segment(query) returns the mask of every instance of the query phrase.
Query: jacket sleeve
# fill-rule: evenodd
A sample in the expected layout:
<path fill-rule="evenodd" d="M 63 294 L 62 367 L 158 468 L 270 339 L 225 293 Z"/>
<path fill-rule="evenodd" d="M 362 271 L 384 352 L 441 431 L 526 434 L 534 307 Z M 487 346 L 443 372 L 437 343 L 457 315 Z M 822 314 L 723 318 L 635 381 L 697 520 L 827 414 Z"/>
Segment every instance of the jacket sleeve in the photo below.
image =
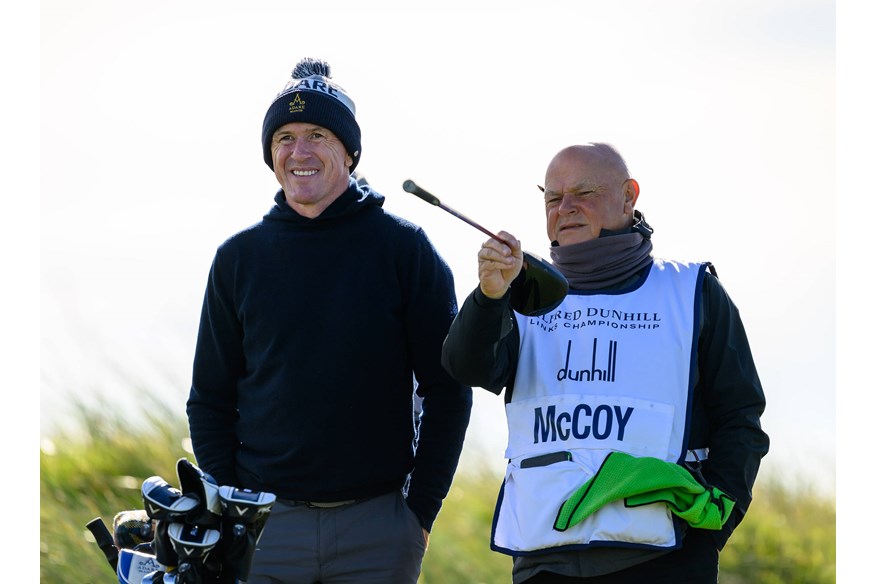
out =
<path fill-rule="evenodd" d="M 196 459 L 200 468 L 214 477 L 221 485 L 238 485 L 235 470 L 235 454 L 238 443 L 234 430 L 237 419 L 236 399 L 238 382 L 245 368 L 242 344 L 242 328 L 235 311 L 230 288 L 225 279 L 218 253 L 211 267 L 203 303 L 194 357 L 192 383 L 187 403 L 187 413 L 190 434 Z"/>
<path fill-rule="evenodd" d="M 408 292 L 405 304 L 405 324 L 409 350 L 417 383 L 417 394 L 422 400 L 413 470 L 408 488 L 407 504 L 417 516 L 423 528 L 430 531 L 451 485 L 460 457 L 472 407 L 472 388 L 451 378 L 440 364 L 441 347 L 451 322 L 457 311 L 454 283 L 451 271 L 423 233 L 410 265 Z"/>
<path fill-rule="evenodd" d="M 509 305 L 509 294 L 498 300 L 487 298 L 478 287 L 467 297 L 452 324 L 442 350 L 442 365 L 456 379 L 471 386 L 483 388 L 498 395 L 507 387 L 505 400 L 509 400 L 518 361 L 519 335 L 515 319 Z"/>
<path fill-rule="evenodd" d="M 736 525 L 741 521 L 752 499 L 752 490 L 762 457 L 768 453 L 770 439 L 761 427 L 760 419 L 765 409 L 765 397 L 739 311 L 717 279 L 707 272 L 703 286 L 703 325 L 698 344 L 698 371 L 699 379 L 695 410 L 704 413 L 707 427 L 693 433 L 705 438 L 710 453 L 702 468 L 706 481 L 735 497 L 737 502 L 732 516 L 721 532 L 713 532 L 719 550 L 723 547 Z"/>

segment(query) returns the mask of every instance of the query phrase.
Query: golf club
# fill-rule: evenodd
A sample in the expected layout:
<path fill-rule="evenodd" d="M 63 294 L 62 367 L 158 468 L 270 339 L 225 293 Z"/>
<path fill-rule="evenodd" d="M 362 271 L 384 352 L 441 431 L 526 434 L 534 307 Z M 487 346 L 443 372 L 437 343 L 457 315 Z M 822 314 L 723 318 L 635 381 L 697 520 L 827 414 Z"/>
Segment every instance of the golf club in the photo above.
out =
<path fill-rule="evenodd" d="M 86 526 L 93 536 L 95 540 L 114 572 L 117 568 L 119 554 L 118 550 L 115 546 L 112 535 L 100 516 L 88 522 Z"/>
<path fill-rule="evenodd" d="M 565 297 L 569 288 L 568 281 L 555 267 L 536 255 L 523 251 L 524 264 L 520 274 L 512 283 L 510 302 L 513 309 L 526 316 L 539 316 L 551 311 L 559 305 Z M 425 201 L 444 210 L 479 230 L 490 237 L 502 241 L 503 239 L 455 210 L 443 204 L 437 197 L 420 187 L 413 181 L 409 179 L 403 182 L 403 189 Z"/>

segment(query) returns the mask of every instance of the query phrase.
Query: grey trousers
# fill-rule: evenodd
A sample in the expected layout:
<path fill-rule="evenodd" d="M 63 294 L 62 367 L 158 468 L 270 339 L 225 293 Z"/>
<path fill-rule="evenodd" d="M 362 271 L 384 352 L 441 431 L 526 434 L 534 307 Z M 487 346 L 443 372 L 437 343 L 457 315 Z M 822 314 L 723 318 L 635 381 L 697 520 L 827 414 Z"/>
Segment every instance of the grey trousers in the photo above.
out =
<path fill-rule="evenodd" d="M 423 531 L 415 515 L 408 507 L 400 491 L 337 508 L 321 509 L 278 501 L 274 506 L 258 543 L 247 584 L 364 584 L 368 583 L 417 584 L 425 549 Z"/>

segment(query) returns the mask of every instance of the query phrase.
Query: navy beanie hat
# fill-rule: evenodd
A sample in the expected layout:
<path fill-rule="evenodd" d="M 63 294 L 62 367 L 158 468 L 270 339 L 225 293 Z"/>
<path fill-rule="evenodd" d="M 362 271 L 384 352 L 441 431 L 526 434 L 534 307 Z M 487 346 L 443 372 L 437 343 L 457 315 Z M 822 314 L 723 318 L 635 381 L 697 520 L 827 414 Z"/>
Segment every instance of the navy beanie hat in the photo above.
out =
<path fill-rule="evenodd" d="M 355 104 L 343 88 L 331 80 L 331 69 L 328 63 L 320 59 L 304 58 L 293 69 L 290 80 L 268 108 L 263 122 L 262 137 L 263 153 L 266 164 L 273 170 L 271 143 L 274 132 L 285 124 L 293 122 L 305 122 L 315 124 L 326 128 L 335 134 L 344 145 L 353 162 L 350 168 L 351 174 L 358 164 L 361 151 L 361 132 L 355 118 Z"/>

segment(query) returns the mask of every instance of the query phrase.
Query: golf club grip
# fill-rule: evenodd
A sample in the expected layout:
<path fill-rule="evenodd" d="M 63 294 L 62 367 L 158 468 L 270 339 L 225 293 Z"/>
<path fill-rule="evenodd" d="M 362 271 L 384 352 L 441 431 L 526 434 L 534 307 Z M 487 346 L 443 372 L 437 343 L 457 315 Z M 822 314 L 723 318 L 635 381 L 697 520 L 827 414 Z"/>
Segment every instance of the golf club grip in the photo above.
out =
<path fill-rule="evenodd" d="M 404 181 L 403 188 L 406 192 L 413 194 L 431 204 L 437 206 L 441 205 L 439 199 L 427 191 L 418 186 L 414 181 L 409 179 Z"/>
<path fill-rule="evenodd" d="M 118 555 L 118 551 L 114 543 L 112 535 L 100 517 L 90 521 L 86 526 L 94 537 L 96 542 L 114 571 L 117 569 Z"/>

